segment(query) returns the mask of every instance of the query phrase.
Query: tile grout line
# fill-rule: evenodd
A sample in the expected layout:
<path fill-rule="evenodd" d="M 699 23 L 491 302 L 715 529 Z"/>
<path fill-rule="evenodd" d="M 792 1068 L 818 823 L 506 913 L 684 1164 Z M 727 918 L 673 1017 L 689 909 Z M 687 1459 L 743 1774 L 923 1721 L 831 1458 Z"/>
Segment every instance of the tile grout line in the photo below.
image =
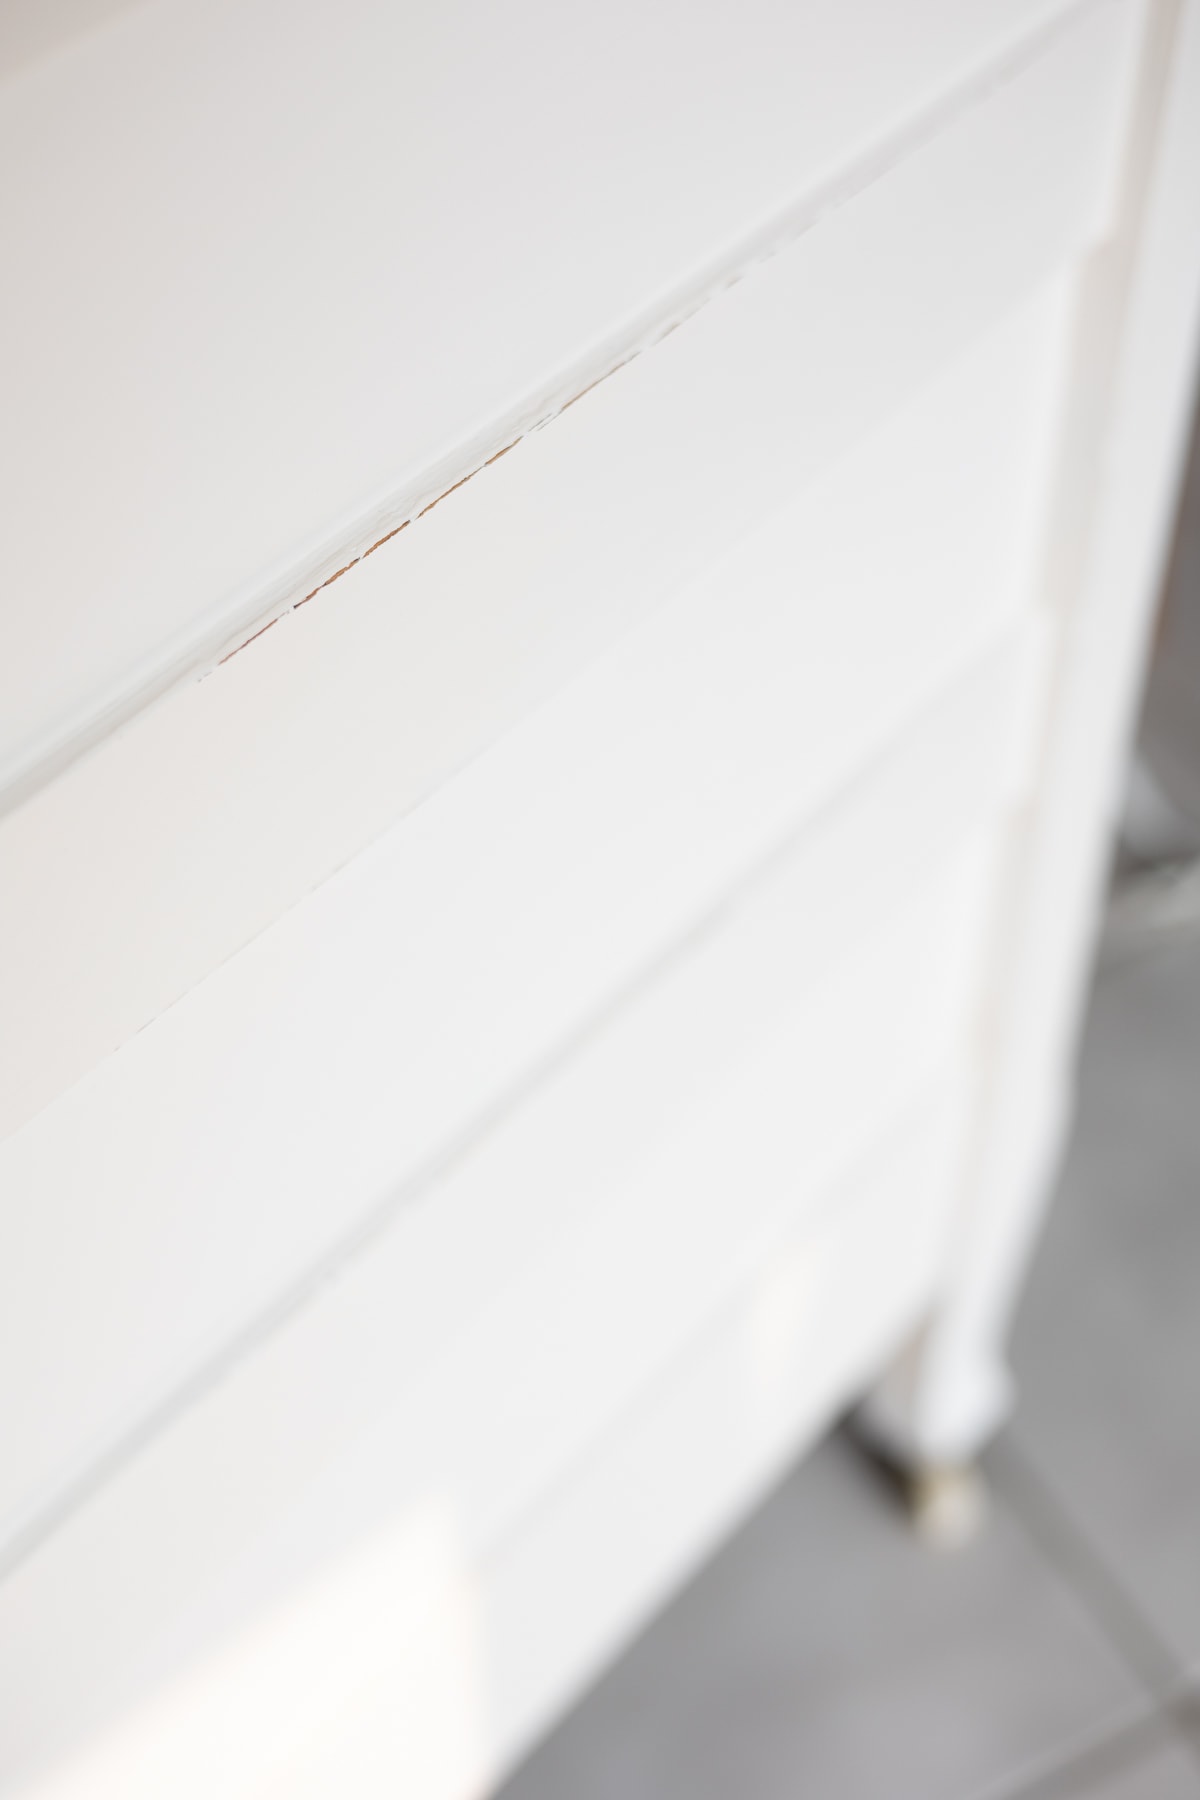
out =
<path fill-rule="evenodd" d="M 1182 1660 L 1054 1489 L 1011 1430 L 986 1455 L 990 1478 L 1031 1540 L 1041 1549 L 1084 1606 L 1103 1637 L 1135 1677 L 1153 1708 L 1143 1723 L 1161 1725 L 1167 1737 L 1200 1765 L 1200 1734 L 1197 1730 L 1197 1691 Z M 1087 1760 L 1140 1728 L 1126 1724 L 1060 1766 L 1061 1777 L 1068 1778 L 1073 1763 Z M 1028 1790 L 1030 1797 L 1055 1790 L 1039 1788 L 1036 1780 Z"/>
<path fill-rule="evenodd" d="M 1097 1729 L 1092 1735 L 1026 1769 L 1021 1775 L 1006 1779 L 1002 1785 L 989 1787 L 977 1800 L 1084 1800 L 1093 1792 L 1093 1784 L 1140 1768 L 1157 1753 L 1178 1743 L 1172 1724 L 1159 1706 L 1153 1704 L 1126 1719 Z"/>

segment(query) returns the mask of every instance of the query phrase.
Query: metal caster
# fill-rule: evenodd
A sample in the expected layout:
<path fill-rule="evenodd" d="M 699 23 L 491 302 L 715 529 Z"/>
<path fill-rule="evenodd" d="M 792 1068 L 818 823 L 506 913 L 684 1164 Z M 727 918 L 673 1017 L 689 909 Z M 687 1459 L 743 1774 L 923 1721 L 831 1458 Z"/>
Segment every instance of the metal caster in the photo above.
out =
<path fill-rule="evenodd" d="M 981 1531 L 988 1509 L 987 1488 L 978 1466 L 969 1462 L 961 1465 L 939 1465 L 922 1468 L 910 1474 L 907 1483 L 907 1499 L 910 1519 L 917 1537 L 931 1548 L 941 1552 L 952 1552 L 966 1547 Z"/>

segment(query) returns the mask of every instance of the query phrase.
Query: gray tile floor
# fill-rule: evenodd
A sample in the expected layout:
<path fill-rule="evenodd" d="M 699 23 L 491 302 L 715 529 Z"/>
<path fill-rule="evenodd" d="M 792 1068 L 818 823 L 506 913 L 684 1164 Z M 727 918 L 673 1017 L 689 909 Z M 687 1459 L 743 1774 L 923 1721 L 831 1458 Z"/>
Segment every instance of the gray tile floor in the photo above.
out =
<path fill-rule="evenodd" d="M 941 1557 L 913 1541 L 892 1496 L 846 1438 L 836 1436 L 803 1463 L 641 1638 L 505 1788 L 503 1800 L 1087 1800 L 1182 1800 L 1200 1797 L 1200 927 L 1111 939 L 1098 972 L 1084 1048 L 1078 1130 L 1023 1307 L 1014 1350 L 1022 1397 L 1013 1425 L 986 1459 L 993 1502 L 988 1530 L 959 1556 Z"/>

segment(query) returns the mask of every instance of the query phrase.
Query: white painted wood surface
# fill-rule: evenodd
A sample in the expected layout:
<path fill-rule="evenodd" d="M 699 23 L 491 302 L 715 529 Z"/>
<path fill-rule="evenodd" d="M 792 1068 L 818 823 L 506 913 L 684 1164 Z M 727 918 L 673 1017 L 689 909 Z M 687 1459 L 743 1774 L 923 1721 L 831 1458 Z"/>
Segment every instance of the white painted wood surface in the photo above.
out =
<path fill-rule="evenodd" d="M 779 844 L 820 819 L 851 780 L 964 674 L 976 685 L 976 707 L 934 714 L 935 754 L 981 770 L 1000 762 L 1017 730 L 1018 673 L 1026 454 L 1042 420 L 1042 338 L 1057 316 L 1053 295 L 990 342 L 793 506 L 787 507 L 329 883 L 0 1146 L 0 1262 L 6 1271 L 1 1396 L 11 1457 L 0 1483 L 0 1515 L 8 1533 L 21 1527 L 328 1254 L 381 1203 L 510 1093 Z M 887 878 L 882 845 L 896 824 L 883 810 L 870 827 L 880 844 L 843 877 L 850 892 Z M 971 804 L 982 813 L 998 785 L 980 773 Z M 822 939 L 801 907 L 802 935 Z M 841 900 L 848 929 L 859 905 Z"/>
<path fill-rule="evenodd" d="M 16 809 L 0 824 L 8 1068 L 0 1162 L 0 1485 L 9 1533 L 0 1596 L 0 1791 L 24 1796 L 391 1793 L 461 1800 L 504 1767 L 779 1466 L 894 1361 L 877 1410 L 914 1458 L 967 1455 L 994 1421 L 1003 1322 L 1043 1194 L 1104 842 L 1104 812 L 1163 538 L 1200 302 L 1200 27 L 1192 0 L 809 6 L 581 20 L 529 12 L 529 41 L 465 9 L 415 21 L 378 6 L 210 9 L 172 0 L 114 12 L 52 49 L 18 30 L 0 100 L 13 243 L 31 242 L 56 204 L 62 231 L 6 290 L 16 522 L 3 680 Z M 540 421 L 546 426 L 214 673 L 112 727 Z M 633 349 L 640 354 L 563 413 L 560 406 Z"/>
<path fill-rule="evenodd" d="M 178 689 L 0 821 L 0 977 L 9 1025 L 0 1036 L 0 1137 L 111 1052 L 424 798 L 498 734 L 834 461 L 1045 285 L 1093 239 L 1107 210 L 1123 12 L 1106 4 L 1071 22 L 1032 62 L 1004 68 L 974 106 L 961 100 L 938 130 L 900 159 L 862 172 L 864 185 L 640 357 L 201 682 Z M 1049 377 L 1030 348 L 1028 367 L 1010 356 L 1011 376 L 1033 403 Z M 17 681 L 22 621 L 41 613 L 25 595 L 7 667 Z M 1059 353 L 1048 326 L 1043 356 Z"/>
<path fill-rule="evenodd" d="M 3 785 L 33 777 L 173 674 L 202 664 L 286 598 L 295 598 L 696 304 L 697 300 L 963 106 L 1071 6 L 1037 0 L 856 0 L 820 9 L 758 0 L 739 10 L 621 1 L 592 16 L 526 0 L 518 14 L 464 1 L 416 12 L 362 0 L 309 0 L 301 7 L 156 0 L 126 10 L 12 74 L 0 87 L 0 202 L 7 271 L 0 293 L 5 431 L 6 654 L 0 672 Z"/>
<path fill-rule="evenodd" d="M 754 1267 L 731 1270 L 725 1294 L 702 1334 L 543 1495 L 539 1507 L 485 1557 L 471 1559 L 453 1512 L 439 1497 L 403 1511 L 276 1606 L 260 1611 L 250 1637 L 214 1637 L 206 1653 L 160 1684 L 142 1683 L 144 1705 L 19 1786 L 29 1800 L 140 1800 L 153 1794 L 284 1794 L 312 1800 L 393 1772 L 406 1790 L 439 1800 L 470 1793 L 521 1753 L 643 1615 L 675 1585 L 888 1353 L 917 1315 L 941 1262 L 955 1195 L 963 1096 L 951 1082 L 937 1084 L 828 1195 L 820 1218 L 779 1208 Z M 112 1543 L 82 1547 L 77 1581 L 96 1569 Z"/>
<path fill-rule="evenodd" d="M 459 1152 L 369 1249 L 323 1277 L 324 1292 L 185 1407 L 90 1500 L 8 1578 L 0 1603 L 0 1678 L 14 1708 L 0 1739 L 7 1773 L 144 1680 L 244 1622 L 399 1516 L 440 1505 L 472 1563 L 504 1540 L 550 1486 L 687 1347 L 735 1283 L 753 1276 L 778 1212 L 818 1211 L 827 1184 L 932 1078 L 953 1047 L 969 987 L 963 975 L 980 922 L 981 868 L 977 851 L 897 887 L 893 918 L 865 932 L 856 953 L 831 944 L 826 978 L 813 982 L 812 950 L 790 927 L 806 883 L 785 873 L 700 952 L 695 969 L 675 968 L 623 1019 L 604 1029 L 501 1126 Z M 70 1651 L 59 1637 L 64 1606 L 76 1617 Z"/>

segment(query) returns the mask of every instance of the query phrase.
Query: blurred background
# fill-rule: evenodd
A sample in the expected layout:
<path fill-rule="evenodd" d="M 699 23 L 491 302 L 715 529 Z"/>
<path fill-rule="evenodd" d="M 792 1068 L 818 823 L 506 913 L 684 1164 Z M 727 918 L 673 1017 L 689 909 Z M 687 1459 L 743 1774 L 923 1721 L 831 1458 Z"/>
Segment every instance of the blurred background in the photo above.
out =
<path fill-rule="evenodd" d="M 1200 446 L 1195 431 L 1115 852 L 1112 882 L 1084 1037 L 1075 1132 L 1019 1315 L 1014 1348 L 1019 1400 L 1013 1422 L 985 1457 L 988 1515 L 970 1544 L 948 1552 L 919 1541 L 889 1480 L 843 1429 L 803 1461 L 745 1527 L 661 1615 L 503 1790 L 503 1800 L 834 1800 L 1059 1800 L 1180 1800 L 1200 1794 L 1200 852 Z"/>

